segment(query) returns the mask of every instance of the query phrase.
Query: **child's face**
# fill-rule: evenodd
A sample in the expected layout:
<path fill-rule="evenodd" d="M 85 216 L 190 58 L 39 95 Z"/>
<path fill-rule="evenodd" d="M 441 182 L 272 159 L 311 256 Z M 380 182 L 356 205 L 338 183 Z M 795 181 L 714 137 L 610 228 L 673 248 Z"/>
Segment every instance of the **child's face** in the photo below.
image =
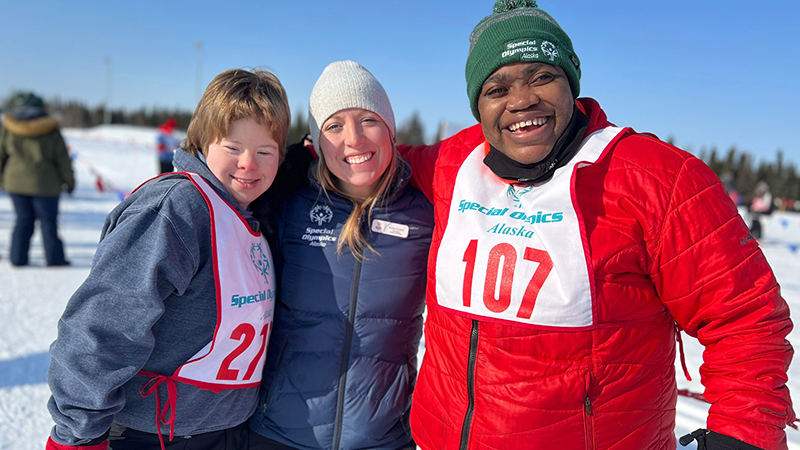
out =
<path fill-rule="evenodd" d="M 242 207 L 246 209 L 250 203 L 267 190 L 274 180 L 279 164 L 279 150 L 277 142 L 273 139 L 267 126 L 260 124 L 252 119 L 240 119 L 231 123 L 229 134 L 218 142 L 209 144 L 206 159 L 209 169 L 223 184 L 227 190 Z"/>

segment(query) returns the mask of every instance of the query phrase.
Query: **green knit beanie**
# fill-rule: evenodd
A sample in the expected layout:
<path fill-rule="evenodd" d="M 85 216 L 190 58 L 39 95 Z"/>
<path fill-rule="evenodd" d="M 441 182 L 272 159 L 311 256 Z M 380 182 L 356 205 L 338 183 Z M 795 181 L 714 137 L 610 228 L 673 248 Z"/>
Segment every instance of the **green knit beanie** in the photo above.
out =
<path fill-rule="evenodd" d="M 563 68 L 569 80 L 573 98 L 577 98 L 580 91 L 580 62 L 574 51 L 570 38 L 550 15 L 538 8 L 535 0 L 497 0 L 493 9 L 493 13 L 479 22 L 470 35 L 470 49 L 466 65 L 467 91 L 473 114 L 479 122 L 478 99 L 483 83 L 495 70 L 506 64 L 516 62 L 542 62 Z"/>
<path fill-rule="evenodd" d="M 19 92 L 15 97 L 13 101 L 12 108 L 32 107 L 39 108 L 44 108 L 44 103 L 42 99 L 34 94 L 30 92 Z"/>

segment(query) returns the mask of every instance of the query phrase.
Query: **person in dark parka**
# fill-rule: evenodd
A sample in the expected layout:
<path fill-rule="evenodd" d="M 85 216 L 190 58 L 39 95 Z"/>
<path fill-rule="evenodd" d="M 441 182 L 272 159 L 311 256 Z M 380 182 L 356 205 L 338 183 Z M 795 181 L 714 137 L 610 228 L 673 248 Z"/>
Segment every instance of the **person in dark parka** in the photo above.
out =
<path fill-rule="evenodd" d="M 15 97 L 11 111 L 4 116 L 4 128 L 0 135 L 0 186 L 10 194 L 16 213 L 16 222 L 13 230 L 10 253 L 11 264 L 15 266 L 27 266 L 30 243 L 36 220 L 40 222 L 47 266 L 63 266 L 69 264 L 64 255 L 63 244 L 57 234 L 57 223 L 59 196 L 62 191 L 71 193 L 75 185 L 69 153 L 59 129 L 57 120 L 47 115 L 42 99 L 31 93 L 21 93 Z"/>

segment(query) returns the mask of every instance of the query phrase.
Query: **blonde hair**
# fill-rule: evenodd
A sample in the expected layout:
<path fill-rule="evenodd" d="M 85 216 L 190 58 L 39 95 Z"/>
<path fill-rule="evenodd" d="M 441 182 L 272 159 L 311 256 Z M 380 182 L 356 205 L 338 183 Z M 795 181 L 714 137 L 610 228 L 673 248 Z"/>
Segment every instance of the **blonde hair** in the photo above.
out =
<path fill-rule="evenodd" d="M 278 78 L 269 71 L 263 70 L 230 69 L 216 76 L 207 87 L 193 115 L 187 131 L 187 136 L 182 145 L 187 152 L 195 156 L 199 154 L 206 156 L 209 145 L 229 135 L 231 123 L 241 119 L 252 119 L 262 125 L 266 125 L 272 138 L 278 143 L 281 161 L 285 154 L 285 145 L 289 131 L 291 115 L 286 93 Z"/>
<path fill-rule="evenodd" d="M 352 201 L 354 205 L 353 210 L 343 225 L 337 244 L 337 252 L 340 256 L 345 246 L 349 247 L 351 252 L 357 260 L 362 261 L 365 257 L 366 249 L 379 256 L 378 252 L 369 244 L 362 230 L 362 224 L 365 218 L 369 225 L 373 210 L 384 203 L 393 193 L 396 181 L 401 177 L 407 163 L 400 158 L 396 146 L 392 143 L 392 157 L 388 166 L 377 182 L 377 187 L 373 193 L 363 200 L 354 199 L 336 185 L 336 178 L 328 167 L 322 149 L 318 149 L 319 160 L 313 170 L 313 176 L 319 183 L 326 196 L 331 191 Z"/>

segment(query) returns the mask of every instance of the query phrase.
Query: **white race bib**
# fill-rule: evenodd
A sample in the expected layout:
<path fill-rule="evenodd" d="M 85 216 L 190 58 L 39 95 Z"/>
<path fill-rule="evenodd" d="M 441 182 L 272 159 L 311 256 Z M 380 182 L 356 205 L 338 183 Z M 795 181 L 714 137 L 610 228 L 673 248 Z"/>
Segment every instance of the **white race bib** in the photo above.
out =
<path fill-rule="evenodd" d="M 218 195 L 208 183 L 196 174 L 188 173 L 191 179 L 205 197 L 211 213 L 215 274 L 217 289 L 217 327 L 212 341 L 177 370 L 172 378 L 178 381 L 213 390 L 254 387 L 260 384 L 272 323 L 275 299 L 275 287 L 274 268 L 270 250 L 266 241 L 259 233 L 253 233 L 243 218 Z"/>
<path fill-rule="evenodd" d="M 610 127 L 594 133 L 585 139 L 571 162 L 555 171 L 551 179 L 539 185 L 512 185 L 499 178 L 483 163 L 485 143 L 473 150 L 461 166 L 457 175 L 447 225 L 440 244 L 436 265 L 436 292 L 438 304 L 473 318 L 524 326 L 587 327 L 593 324 L 590 258 L 586 251 L 585 232 L 575 209 L 574 180 L 576 168 L 594 163 L 622 129 Z"/>

